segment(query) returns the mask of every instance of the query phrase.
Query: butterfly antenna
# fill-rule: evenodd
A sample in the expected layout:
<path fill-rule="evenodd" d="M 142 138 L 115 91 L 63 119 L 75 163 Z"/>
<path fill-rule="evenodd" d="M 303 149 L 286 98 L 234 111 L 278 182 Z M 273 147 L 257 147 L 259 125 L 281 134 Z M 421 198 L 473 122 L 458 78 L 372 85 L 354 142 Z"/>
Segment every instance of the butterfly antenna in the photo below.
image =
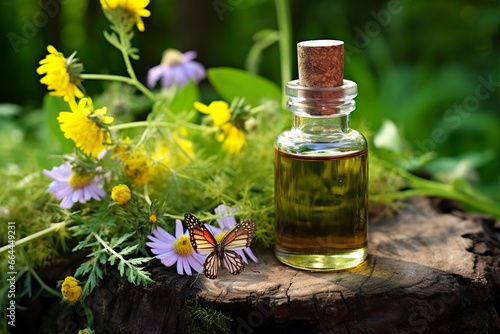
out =
<path fill-rule="evenodd" d="M 191 288 L 197 280 L 199 275 L 200 275 L 200 272 L 198 272 L 196 276 L 194 281 L 191 283 L 189 287 Z"/>
<path fill-rule="evenodd" d="M 248 267 L 252 272 L 256 273 L 260 273 L 260 271 L 252 269 L 249 262 L 248 264 L 247 262 L 246 267 Z"/>

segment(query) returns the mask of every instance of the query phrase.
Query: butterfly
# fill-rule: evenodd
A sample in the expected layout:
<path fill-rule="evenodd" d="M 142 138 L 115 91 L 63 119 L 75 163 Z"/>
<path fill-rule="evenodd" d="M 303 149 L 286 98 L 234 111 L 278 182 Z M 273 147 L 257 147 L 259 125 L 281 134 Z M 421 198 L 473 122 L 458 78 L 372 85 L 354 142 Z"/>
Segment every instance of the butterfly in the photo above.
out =
<path fill-rule="evenodd" d="M 255 228 L 255 220 L 247 220 L 233 226 L 224 236 L 220 244 L 200 220 L 190 213 L 186 213 L 184 217 L 187 228 L 190 236 L 190 240 L 194 250 L 198 253 L 208 253 L 204 265 L 204 270 L 205 276 L 211 279 L 216 279 L 219 268 L 226 268 L 234 275 L 241 273 L 244 269 L 244 262 L 240 255 L 235 252 L 235 250 L 243 249 L 250 246 Z"/>

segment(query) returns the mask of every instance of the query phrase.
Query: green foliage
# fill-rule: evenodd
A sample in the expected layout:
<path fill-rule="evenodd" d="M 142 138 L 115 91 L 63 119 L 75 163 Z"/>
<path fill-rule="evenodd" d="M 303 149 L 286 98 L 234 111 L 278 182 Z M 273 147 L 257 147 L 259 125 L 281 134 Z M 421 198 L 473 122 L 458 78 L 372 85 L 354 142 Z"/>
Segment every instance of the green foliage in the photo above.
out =
<path fill-rule="evenodd" d="M 196 301 L 192 299 L 185 300 L 182 310 L 182 316 L 187 326 L 187 332 L 194 334 L 217 334 L 232 333 L 232 329 L 231 325 L 232 319 L 223 313 L 211 307 L 203 307 Z"/>
<path fill-rule="evenodd" d="M 65 138 L 60 128 L 59 122 L 57 120 L 58 115 L 62 111 L 71 111 L 69 105 L 61 98 L 55 97 L 48 94 L 44 97 L 43 106 L 43 110 L 45 118 L 46 125 L 49 131 L 51 136 L 57 140 L 61 145 L 64 152 L 70 152 L 74 150 L 75 146 L 74 142 L 69 139 Z"/>
<path fill-rule="evenodd" d="M 281 90 L 277 85 L 266 79 L 260 76 L 249 73 L 239 69 L 221 67 L 223 68 L 211 68 L 206 72 L 211 83 L 221 96 L 227 101 L 231 101 L 235 98 L 240 97 L 245 97 L 246 101 L 253 107 L 254 107 L 264 104 L 269 100 L 275 102 L 279 102 L 281 98 Z"/>
<path fill-rule="evenodd" d="M 72 251 L 77 251 L 89 247 L 94 250 L 88 255 L 90 261 L 85 262 L 79 267 L 75 273 L 76 276 L 86 276 L 87 280 L 84 285 L 81 298 L 85 298 L 98 284 L 103 277 L 103 273 L 106 269 L 106 262 L 113 266 L 116 265 L 121 276 L 126 276 L 129 282 L 136 285 L 146 285 L 152 282 L 149 272 L 145 271 L 141 265 L 150 261 L 152 257 L 140 257 L 126 258 L 135 254 L 139 246 L 132 237 L 134 233 L 128 233 L 118 237 L 112 237 L 109 242 L 104 241 L 101 237 L 94 232 L 79 243 Z"/>

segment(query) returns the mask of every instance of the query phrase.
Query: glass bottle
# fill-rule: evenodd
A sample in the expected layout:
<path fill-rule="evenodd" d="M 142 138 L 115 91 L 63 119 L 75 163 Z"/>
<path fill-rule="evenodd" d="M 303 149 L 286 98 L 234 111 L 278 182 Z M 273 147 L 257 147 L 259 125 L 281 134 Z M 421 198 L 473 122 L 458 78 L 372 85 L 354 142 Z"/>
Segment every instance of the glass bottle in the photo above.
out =
<path fill-rule="evenodd" d="M 275 255 L 282 262 L 293 267 L 314 271 L 340 270 L 356 266 L 365 260 L 367 253 L 368 185 L 368 155 L 366 139 L 362 134 L 350 127 L 350 113 L 356 108 L 354 99 L 357 95 L 357 85 L 353 81 L 342 80 L 342 86 L 332 87 L 303 87 L 298 80 L 287 83 L 288 108 L 293 114 L 293 123 L 292 128 L 280 134 L 275 143 L 275 217 L 276 221 L 275 242 Z"/>

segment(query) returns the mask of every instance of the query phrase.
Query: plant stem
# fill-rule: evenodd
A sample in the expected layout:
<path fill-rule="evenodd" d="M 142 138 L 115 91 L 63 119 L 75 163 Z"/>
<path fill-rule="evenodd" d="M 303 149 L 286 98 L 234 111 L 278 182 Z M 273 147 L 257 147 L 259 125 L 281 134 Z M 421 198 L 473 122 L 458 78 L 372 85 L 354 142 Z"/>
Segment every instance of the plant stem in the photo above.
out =
<path fill-rule="evenodd" d="M 97 241 L 102 244 L 105 249 L 109 252 L 114 255 L 119 259 L 128 265 L 128 262 L 119 254 L 110 247 L 109 246 L 102 238 L 94 232 L 92 232 L 92 234 Z"/>
<path fill-rule="evenodd" d="M 28 270 L 38 283 L 39 283 L 41 287 L 50 293 L 59 298 L 61 298 L 61 293 L 58 291 L 47 285 L 40 277 L 36 272 L 33 267 L 31 262 L 30 261 L 28 256 L 24 250 L 23 248 L 22 253 L 23 255 L 27 264 Z"/>
<path fill-rule="evenodd" d="M 411 189 L 398 192 L 391 195 L 384 195 L 385 198 L 398 199 L 408 198 L 414 196 L 437 196 L 444 197 L 456 200 L 475 209 L 485 213 L 491 214 L 497 217 L 500 217 L 500 209 L 496 203 L 478 193 L 464 191 L 450 184 L 446 184 L 435 181 L 423 179 L 393 165 L 389 162 L 383 161 L 378 161 L 395 172 L 408 181 L 408 184 Z"/>
<path fill-rule="evenodd" d="M 168 122 L 160 121 L 136 121 L 138 122 L 133 122 L 120 124 L 109 126 L 109 130 L 113 131 L 133 128 L 146 127 L 157 127 L 178 128 L 183 127 L 204 132 L 213 132 L 217 130 L 215 128 L 196 124 L 187 122 L 180 124 Z"/>
<path fill-rule="evenodd" d="M 288 0 L 275 0 L 275 4 L 277 16 L 279 35 L 280 63 L 281 70 L 282 92 L 282 104 L 283 108 L 286 108 L 286 102 L 287 98 L 285 92 L 285 86 L 291 79 L 291 31 L 291 26 L 289 2 Z"/>
<path fill-rule="evenodd" d="M 61 228 L 63 228 L 67 226 L 68 222 L 62 222 L 58 223 L 55 223 L 51 224 L 51 226 L 43 230 L 30 235 L 15 242 L 14 246 L 16 247 L 21 245 L 38 238 L 57 231 Z M 0 248 L 0 253 L 1 253 L 11 248 L 10 244 L 4 246 Z"/>
<path fill-rule="evenodd" d="M 140 91 L 153 102 L 156 102 L 156 99 L 152 92 L 136 79 L 131 78 L 123 76 L 116 75 L 98 74 L 92 74 L 82 73 L 81 78 L 85 80 L 101 80 L 122 82 L 126 83 L 135 87 Z"/>

